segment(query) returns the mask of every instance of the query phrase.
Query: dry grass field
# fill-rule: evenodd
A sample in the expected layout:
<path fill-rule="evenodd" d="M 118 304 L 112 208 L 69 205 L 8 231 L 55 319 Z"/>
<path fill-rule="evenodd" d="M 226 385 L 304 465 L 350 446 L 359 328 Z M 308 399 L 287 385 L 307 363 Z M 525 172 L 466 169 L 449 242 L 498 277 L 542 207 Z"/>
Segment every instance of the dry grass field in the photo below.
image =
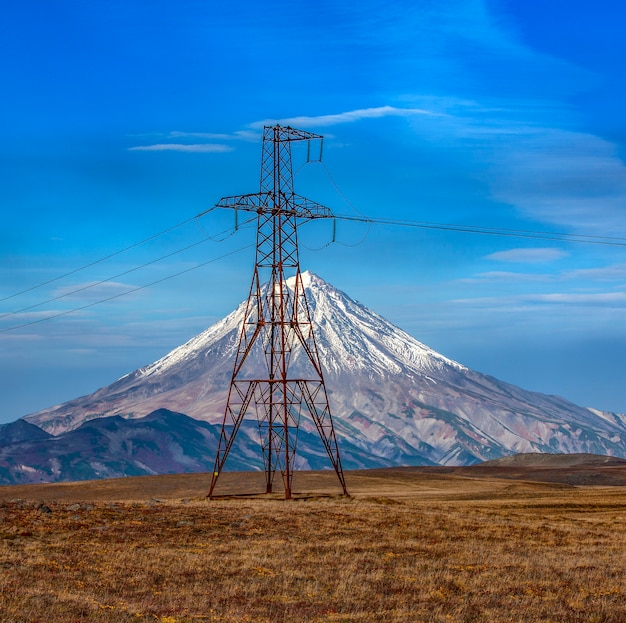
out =
<path fill-rule="evenodd" d="M 205 498 L 209 476 L 194 474 L 66 484 L 0 487 L 0 621 L 9 623 L 64 622 L 332 622 L 626 622 L 626 487 L 596 487 L 511 480 L 461 471 L 403 469 L 346 473 L 351 498 L 339 498 L 333 473 L 295 474 L 296 499 L 231 496 L 209 502 Z M 258 474 L 222 474 L 218 493 L 233 494 L 262 489 Z"/>

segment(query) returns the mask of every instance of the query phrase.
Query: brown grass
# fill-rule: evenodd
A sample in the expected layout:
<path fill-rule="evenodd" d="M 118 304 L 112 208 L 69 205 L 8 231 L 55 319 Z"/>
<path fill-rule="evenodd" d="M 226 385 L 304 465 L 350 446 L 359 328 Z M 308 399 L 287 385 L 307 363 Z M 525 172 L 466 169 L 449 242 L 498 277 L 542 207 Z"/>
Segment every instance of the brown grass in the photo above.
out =
<path fill-rule="evenodd" d="M 334 474 L 296 474 L 296 488 L 303 492 L 296 500 L 235 498 L 206 502 L 207 475 L 187 475 L 26 487 L 0 487 L 0 621 L 9 623 L 62 622 L 309 622 L 590 622 L 623 623 L 626 619 L 626 489 L 618 487 L 580 487 L 392 470 L 346 474 L 353 498 L 335 496 Z M 226 493 L 248 490 L 255 475 L 222 474 L 219 491 Z"/>

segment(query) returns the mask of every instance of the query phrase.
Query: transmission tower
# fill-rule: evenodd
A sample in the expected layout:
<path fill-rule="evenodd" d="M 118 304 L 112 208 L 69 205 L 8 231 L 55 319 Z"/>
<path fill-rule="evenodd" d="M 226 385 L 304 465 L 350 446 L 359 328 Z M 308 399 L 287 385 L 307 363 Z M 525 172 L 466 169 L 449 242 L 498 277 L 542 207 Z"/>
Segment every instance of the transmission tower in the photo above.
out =
<path fill-rule="evenodd" d="M 275 474 L 281 472 L 286 500 L 292 497 L 292 484 L 298 429 L 302 415 L 308 415 L 314 423 L 340 482 L 344 494 L 348 495 L 311 318 L 299 265 L 297 229 L 299 220 L 333 217 L 329 209 L 294 193 L 291 150 L 291 142 L 307 141 L 310 155 L 311 141 L 319 141 L 321 158 L 322 136 L 288 127 L 264 126 L 262 150 L 260 193 L 221 198 L 216 207 L 257 212 L 256 262 L 237 349 L 208 498 L 212 498 L 215 486 L 244 418 L 256 414 L 263 456 L 267 493 L 272 493 Z"/>

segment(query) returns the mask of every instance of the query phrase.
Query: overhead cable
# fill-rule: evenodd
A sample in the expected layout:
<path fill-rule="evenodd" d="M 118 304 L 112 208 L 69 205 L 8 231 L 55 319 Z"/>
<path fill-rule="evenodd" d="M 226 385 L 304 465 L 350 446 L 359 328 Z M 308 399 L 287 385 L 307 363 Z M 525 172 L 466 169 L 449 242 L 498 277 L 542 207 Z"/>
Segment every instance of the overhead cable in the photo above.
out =
<path fill-rule="evenodd" d="M 201 214 L 187 219 L 164 230 L 117 251 L 111 253 L 107 255 L 75 269 L 46 281 L 30 287 L 0 299 L 1 302 L 8 300 L 50 284 L 87 269 L 110 259 L 144 244 L 164 235 L 194 220 L 209 211 L 206 211 Z"/>
<path fill-rule="evenodd" d="M 336 219 L 340 220 L 395 226 L 467 233 L 544 240 L 602 245 L 626 247 L 626 238 L 580 234 L 574 234 L 559 232 L 524 230 L 453 224 L 389 219 L 363 216 L 343 215 L 333 215 Z"/>
<path fill-rule="evenodd" d="M 359 215 L 349 215 L 335 214 L 330 217 L 336 220 L 366 223 L 370 229 L 372 225 L 382 225 L 496 236 L 586 244 L 622 247 L 626 247 L 626 238 L 557 232 L 514 229 L 420 221 L 401 220 L 364 216 L 359 211 Z M 255 217 L 248 219 L 242 224 L 210 236 L 197 220 L 216 208 L 212 207 L 200 213 L 149 237 L 63 274 L 0 299 L 3 302 L 53 283 L 110 259 L 159 237 L 195 220 L 207 239 L 222 241 L 240 228 L 252 221 Z M 0 319 L 17 314 L 66 297 L 110 281 L 182 252 L 207 241 L 203 240 L 108 278 L 81 287 L 33 305 L 0 315 Z M 357 246 L 368 236 L 369 228 L 363 240 L 355 245 L 340 244 L 346 246 Z M 338 243 L 334 232 L 333 239 L 329 244 Z M 358 213 L 355 207 L 344 198 L 347 204 Z M 223 236 L 220 240 L 217 236 Z"/>
<path fill-rule="evenodd" d="M 256 245 L 250 244 L 212 259 L 159 279 L 144 285 L 135 287 L 131 289 L 84 305 L 73 309 L 55 313 L 50 315 L 27 322 L 0 329 L 0 333 L 4 333 L 68 315 L 131 294 L 153 286 L 177 277 L 207 265 L 238 253 Z"/>
<path fill-rule="evenodd" d="M 240 226 L 230 227 L 212 235 L 203 228 L 198 219 L 214 209 L 212 208 L 199 214 L 148 238 L 85 265 L 29 288 L 0 299 L 0 302 L 6 301 L 55 282 L 94 266 L 165 234 L 191 221 L 195 220 L 205 239 L 198 241 L 179 249 L 107 278 L 92 282 L 59 295 L 31 305 L 9 312 L 0 315 L 0 319 L 33 309 L 95 287 L 131 273 L 205 243 L 210 240 L 222 242 L 252 221 L 255 217 L 245 220 Z"/>
<path fill-rule="evenodd" d="M 4 297 L 0 299 L 0 303 L 27 293 L 58 281 L 99 264 L 156 239 L 181 227 L 186 224 L 198 219 L 214 210 L 214 206 L 199 213 L 148 237 L 86 264 L 70 271 L 53 278 Z"/>
<path fill-rule="evenodd" d="M 358 210 L 342 191 L 323 161 L 318 161 L 338 195 L 352 211 L 358 215 L 334 215 L 334 219 L 367 223 L 370 227 L 375 224 L 467 233 L 508 237 L 512 237 L 602 245 L 615 246 L 626 246 L 626 238 L 622 237 L 601 236 L 555 232 L 524 230 L 501 228 L 443 223 L 402 220 L 368 217 Z M 358 246 L 362 241 L 354 245 L 343 245 L 345 246 Z M 368 236 L 368 229 L 363 240 Z"/>
<path fill-rule="evenodd" d="M 207 239 L 203 239 L 187 246 L 140 265 L 134 267 L 101 280 L 87 284 L 46 300 L 0 315 L 1 319 L 40 307 L 45 304 L 60 300 L 103 284 L 113 281 L 113 280 L 137 271 L 160 261 L 207 242 Z"/>

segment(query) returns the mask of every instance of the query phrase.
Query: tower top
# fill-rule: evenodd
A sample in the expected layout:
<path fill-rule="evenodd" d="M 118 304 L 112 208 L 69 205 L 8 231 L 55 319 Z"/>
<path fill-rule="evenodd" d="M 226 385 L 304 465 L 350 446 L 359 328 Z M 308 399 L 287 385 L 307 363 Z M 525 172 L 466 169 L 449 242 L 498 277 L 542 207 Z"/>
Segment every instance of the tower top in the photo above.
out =
<path fill-rule="evenodd" d="M 260 191 L 255 193 L 223 197 L 214 207 L 227 208 L 272 215 L 285 214 L 303 219 L 332 218 L 333 214 L 330 209 L 314 201 L 294 193 L 291 148 L 291 141 L 309 141 L 308 157 L 310 160 L 310 140 L 320 140 L 319 160 L 321 161 L 323 136 L 306 131 L 278 125 L 264 125 L 262 153 Z"/>

